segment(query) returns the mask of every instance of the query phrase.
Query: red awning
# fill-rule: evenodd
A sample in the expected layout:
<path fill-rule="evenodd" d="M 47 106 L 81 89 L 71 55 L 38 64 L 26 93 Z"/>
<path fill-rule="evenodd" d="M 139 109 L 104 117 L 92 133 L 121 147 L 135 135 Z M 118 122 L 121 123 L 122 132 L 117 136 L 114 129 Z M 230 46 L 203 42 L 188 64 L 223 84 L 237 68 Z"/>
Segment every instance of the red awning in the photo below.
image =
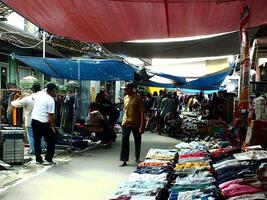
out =
<path fill-rule="evenodd" d="M 256 26 L 267 23 L 267 4 L 266 0 L 173 0 L 25 0 L 21 1 L 15 0 L 2 0 L 8 5 L 20 14 L 49 33 L 82 41 L 106 43 L 140 39 L 149 39 L 192 36 L 214 34 L 239 30 L 240 15 L 246 2 L 251 10 L 251 26 Z"/>

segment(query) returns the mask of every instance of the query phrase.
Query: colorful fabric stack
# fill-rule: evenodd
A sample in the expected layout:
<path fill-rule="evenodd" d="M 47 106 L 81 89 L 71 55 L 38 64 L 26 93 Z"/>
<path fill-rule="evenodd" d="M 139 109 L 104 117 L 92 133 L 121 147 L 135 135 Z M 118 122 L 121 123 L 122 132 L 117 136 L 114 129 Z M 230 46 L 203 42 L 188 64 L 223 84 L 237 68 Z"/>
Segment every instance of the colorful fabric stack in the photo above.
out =
<path fill-rule="evenodd" d="M 191 200 L 211 200 L 216 198 L 218 193 L 217 187 L 215 186 L 216 180 L 213 176 L 210 163 L 211 159 L 208 150 L 206 142 L 194 142 L 196 141 L 188 143 L 182 142 L 174 146 L 178 149 L 179 159 L 177 164 L 176 164 L 174 169 L 177 176 L 171 187 L 171 192 L 169 196 L 169 200 L 178 200 L 182 199 Z"/>
<path fill-rule="evenodd" d="M 148 197 L 154 196 L 158 193 L 159 189 L 164 188 L 164 187 L 167 182 L 167 175 L 166 173 L 158 174 L 144 174 L 132 173 L 127 181 L 121 186 L 119 188 L 115 194 L 120 196 L 124 195 L 137 196 L 137 195 L 144 196 L 150 196 Z"/>
<path fill-rule="evenodd" d="M 168 191 L 168 186 L 172 179 L 170 179 L 173 169 L 175 157 L 177 161 L 177 150 L 157 149 L 150 149 L 146 156 L 146 159 L 137 166 L 136 170 L 132 173 L 128 179 L 123 185 L 119 187 L 115 194 L 115 198 L 111 200 L 132 200 L 136 199 L 140 200 L 161 199 L 167 199 L 169 194 Z"/>
<path fill-rule="evenodd" d="M 219 199 L 232 200 L 262 200 L 267 199 L 267 151 L 263 150 L 246 149 L 243 153 L 241 149 L 230 146 L 222 147 L 219 142 L 215 144 L 208 143 L 204 141 L 194 141 L 189 143 L 181 142 L 175 146 L 176 150 L 158 149 L 150 149 L 144 161 L 140 163 L 134 172 L 129 178 L 117 191 L 113 200 L 150 200 L 154 199 L 161 200 L 215 200 Z"/>
<path fill-rule="evenodd" d="M 217 179 L 221 193 L 223 199 L 235 200 L 252 199 L 266 199 L 266 188 L 267 188 L 265 176 L 265 170 L 267 173 L 267 164 L 266 160 L 267 156 L 267 151 L 259 150 L 253 150 L 245 152 L 239 153 L 233 153 L 237 151 L 237 149 L 232 147 L 228 147 L 217 150 L 211 152 L 214 161 L 213 166 Z"/>

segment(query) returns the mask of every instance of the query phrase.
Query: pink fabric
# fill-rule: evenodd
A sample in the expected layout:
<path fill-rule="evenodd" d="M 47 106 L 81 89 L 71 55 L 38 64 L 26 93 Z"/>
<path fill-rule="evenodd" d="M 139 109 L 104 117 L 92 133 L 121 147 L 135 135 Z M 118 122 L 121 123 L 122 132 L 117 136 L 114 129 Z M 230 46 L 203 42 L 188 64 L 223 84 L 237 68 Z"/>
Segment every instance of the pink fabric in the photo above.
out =
<path fill-rule="evenodd" d="M 50 33 L 83 41 L 98 42 L 105 43 L 141 39 L 149 39 L 173 37 L 181 37 L 212 34 L 239 30 L 240 16 L 246 1 L 251 11 L 251 26 L 253 27 L 267 23 L 267 4 L 265 0 L 228 1 L 212 0 L 208 1 L 200 0 L 191 1 L 171 0 L 78 0 L 74 1 L 58 0 L 24 0 L 21 4 L 16 0 L 2 0 L 17 12 L 38 26 Z"/>
<path fill-rule="evenodd" d="M 253 186 L 249 185 L 243 185 L 240 183 L 244 180 L 242 179 L 234 179 L 236 180 L 229 181 L 219 185 L 219 186 L 222 191 L 223 196 L 226 198 L 243 195 L 244 194 L 251 194 L 261 192 L 262 190 Z"/>

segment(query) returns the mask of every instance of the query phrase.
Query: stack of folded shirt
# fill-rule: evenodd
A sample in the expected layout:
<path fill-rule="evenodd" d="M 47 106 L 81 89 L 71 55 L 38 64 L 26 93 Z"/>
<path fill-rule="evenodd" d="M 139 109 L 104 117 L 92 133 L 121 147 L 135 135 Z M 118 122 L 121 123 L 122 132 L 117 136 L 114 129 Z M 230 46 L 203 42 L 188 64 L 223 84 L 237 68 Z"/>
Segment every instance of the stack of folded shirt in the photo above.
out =
<path fill-rule="evenodd" d="M 195 149 L 181 149 L 179 152 L 179 161 L 178 159 L 179 164 L 182 164 L 188 162 L 201 162 L 210 160 L 210 159 L 209 155 L 207 151 L 201 150 L 202 151 Z"/>
<path fill-rule="evenodd" d="M 238 153 L 234 154 L 234 157 L 238 160 L 242 161 L 243 160 L 260 160 L 267 159 L 267 151 L 265 150 L 249 150 L 249 151 L 241 153 Z"/>
<path fill-rule="evenodd" d="M 192 191 L 179 192 L 175 192 L 173 191 L 170 193 L 169 200 L 215 200 L 214 193 L 205 191 L 196 190 L 192 190 Z"/>
<path fill-rule="evenodd" d="M 206 142 L 201 141 L 197 142 L 193 142 L 187 143 L 183 142 L 175 146 L 178 150 L 179 157 L 178 162 L 175 166 L 174 170 L 176 175 L 178 176 L 171 187 L 171 192 L 169 196 L 169 200 L 184 199 L 193 200 L 197 199 L 198 200 L 207 199 L 211 200 L 216 198 L 218 195 L 218 188 L 215 186 L 216 180 L 211 172 L 211 167 L 210 163 L 211 161 Z"/>
<path fill-rule="evenodd" d="M 148 159 L 140 163 L 139 164 L 138 166 L 140 167 L 151 166 L 155 166 L 162 167 L 172 165 L 172 162 L 171 161 L 159 160 L 152 159 Z"/>
<path fill-rule="evenodd" d="M 234 197 L 236 196 L 240 196 L 248 194 L 253 194 L 257 193 L 262 192 L 262 189 L 260 188 L 260 184 L 258 180 L 254 179 L 245 179 L 239 178 L 241 179 L 236 179 L 220 184 L 219 186 L 222 192 L 222 195 L 226 198 Z"/>
<path fill-rule="evenodd" d="M 180 164 L 176 164 L 176 165 L 174 169 L 176 174 L 188 173 L 192 173 L 196 171 L 205 170 L 210 170 L 211 168 L 210 163 L 208 162 L 186 162 L 188 163 Z"/>
<path fill-rule="evenodd" d="M 228 198 L 227 200 L 266 200 L 267 198 L 267 193 L 265 192 L 261 192 L 263 193 L 246 194 L 238 196 Z"/>
<path fill-rule="evenodd" d="M 187 175 L 187 176 L 182 178 L 178 176 L 175 181 L 174 185 L 170 189 L 174 192 L 184 192 L 193 190 L 198 189 L 202 189 L 202 190 L 207 188 L 213 186 L 216 180 L 215 179 L 210 172 L 203 171 L 205 172 L 200 172 L 192 174 Z"/>
<path fill-rule="evenodd" d="M 118 196 L 124 195 L 139 196 L 137 195 L 146 196 L 155 196 L 159 190 L 159 189 L 164 188 L 164 187 L 167 182 L 167 174 L 153 175 L 155 174 L 142 174 L 132 173 L 129 178 L 123 185 L 119 187 L 115 195 L 120 195 Z"/>
<path fill-rule="evenodd" d="M 248 152 L 237 153 L 230 156 L 228 150 L 226 154 L 229 154 L 229 157 L 213 163 L 213 166 L 221 192 L 222 196 L 226 199 L 232 200 L 259 199 L 266 199 L 267 179 L 267 165 L 266 161 L 267 157 L 267 151 L 261 150 L 249 150 Z"/>
<path fill-rule="evenodd" d="M 215 168 L 215 170 L 217 175 L 217 179 L 219 184 L 224 183 L 224 182 L 239 178 L 247 178 L 254 177 L 256 176 L 257 166 L 255 162 L 245 161 L 244 161 L 236 163 L 233 160 L 232 163 L 230 161 L 226 166 L 222 166 Z"/>
<path fill-rule="evenodd" d="M 145 174 L 155 174 L 168 173 L 172 171 L 173 171 L 174 160 L 178 155 L 176 150 L 160 149 L 150 149 L 147 154 L 146 157 L 145 161 L 144 161 L 140 163 L 135 171 L 136 173 Z"/>
<path fill-rule="evenodd" d="M 200 151 L 207 151 L 208 149 L 208 143 L 203 141 L 199 142 L 193 141 L 189 143 L 183 142 L 180 143 L 176 145 L 175 144 L 175 148 L 179 149 L 177 150 L 184 149 L 192 149 Z"/>
<path fill-rule="evenodd" d="M 169 180 L 173 180 L 171 173 L 173 171 L 174 161 L 178 154 L 176 150 L 160 149 L 150 149 L 146 156 L 146 160 L 140 163 L 134 172 L 129 177 L 127 181 L 116 191 L 114 200 L 124 200 L 122 199 L 131 200 L 149 200 L 157 198 L 158 199 L 168 199 L 169 194 L 168 190 L 168 186 L 171 181 Z"/>
<path fill-rule="evenodd" d="M 170 161 L 175 159 L 176 153 L 177 155 L 177 151 L 176 150 L 160 149 L 150 149 L 147 154 L 146 157 L 146 159 L 164 160 Z"/>

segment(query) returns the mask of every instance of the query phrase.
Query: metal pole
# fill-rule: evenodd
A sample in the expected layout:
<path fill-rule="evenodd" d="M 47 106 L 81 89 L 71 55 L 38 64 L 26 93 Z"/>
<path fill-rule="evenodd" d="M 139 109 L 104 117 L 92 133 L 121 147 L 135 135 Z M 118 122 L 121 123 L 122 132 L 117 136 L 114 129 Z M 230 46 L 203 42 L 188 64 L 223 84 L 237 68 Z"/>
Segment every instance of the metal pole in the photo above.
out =
<path fill-rule="evenodd" d="M 43 45 L 43 58 L 45 58 L 45 38 L 46 32 L 44 30 L 42 35 Z"/>

